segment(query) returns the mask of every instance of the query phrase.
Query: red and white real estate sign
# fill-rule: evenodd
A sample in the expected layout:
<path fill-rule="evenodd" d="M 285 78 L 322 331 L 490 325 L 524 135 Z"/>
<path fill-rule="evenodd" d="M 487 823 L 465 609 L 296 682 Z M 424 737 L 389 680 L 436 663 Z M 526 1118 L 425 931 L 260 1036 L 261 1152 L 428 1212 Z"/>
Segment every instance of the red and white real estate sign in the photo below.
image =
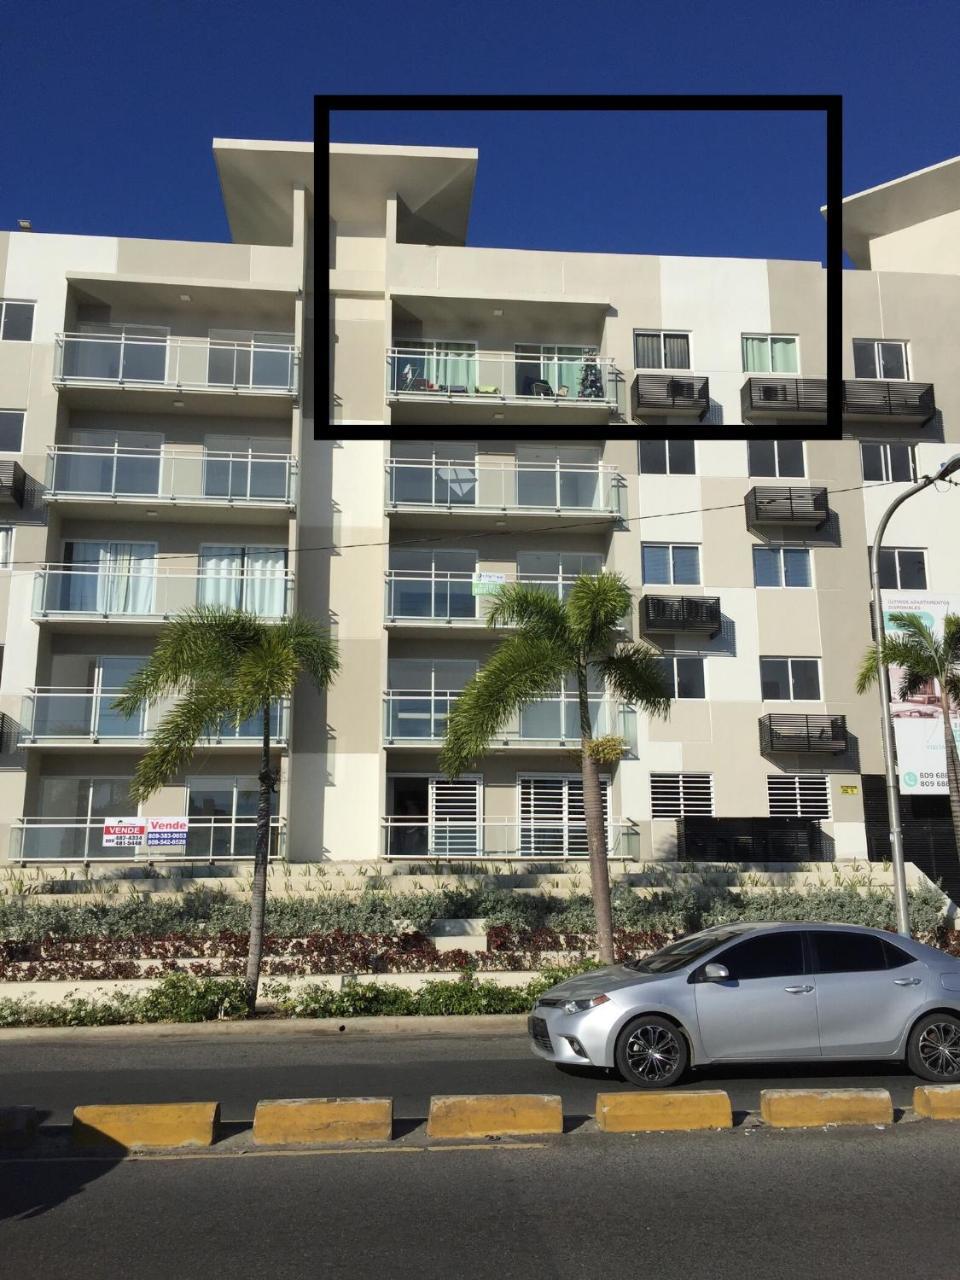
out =
<path fill-rule="evenodd" d="M 103 831 L 103 847 L 134 847 L 142 844 L 146 831 L 146 819 L 138 817 L 105 817 Z"/>

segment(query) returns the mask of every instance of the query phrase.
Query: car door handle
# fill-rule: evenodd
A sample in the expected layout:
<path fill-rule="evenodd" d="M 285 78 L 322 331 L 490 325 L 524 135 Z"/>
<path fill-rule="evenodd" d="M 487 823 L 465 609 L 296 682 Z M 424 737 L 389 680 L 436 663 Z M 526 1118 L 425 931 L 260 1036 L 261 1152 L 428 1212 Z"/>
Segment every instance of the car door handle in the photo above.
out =
<path fill-rule="evenodd" d="M 805 984 L 801 985 L 794 985 L 785 987 L 784 990 L 789 993 L 795 994 L 804 993 L 808 993 L 814 990 L 812 985 Z"/>
<path fill-rule="evenodd" d="M 910 986 L 919 985 L 922 980 L 918 977 L 912 977 L 910 978 L 898 978 L 893 980 L 896 985 L 905 986 Z"/>

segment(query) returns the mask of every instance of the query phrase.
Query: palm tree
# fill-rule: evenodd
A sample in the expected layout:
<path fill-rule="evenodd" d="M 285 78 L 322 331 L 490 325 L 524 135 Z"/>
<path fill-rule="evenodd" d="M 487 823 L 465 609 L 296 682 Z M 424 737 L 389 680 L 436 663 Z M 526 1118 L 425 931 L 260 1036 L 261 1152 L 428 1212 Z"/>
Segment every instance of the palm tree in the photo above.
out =
<path fill-rule="evenodd" d="M 599 762 L 613 763 L 621 753 L 622 739 L 594 739 L 588 699 L 588 674 L 593 670 L 609 693 L 654 715 L 667 717 L 670 703 L 656 652 L 644 643 L 623 643 L 619 631 L 622 619 L 632 608 L 632 595 L 622 575 L 612 573 L 578 576 L 564 601 L 551 591 L 525 584 L 508 584 L 497 589 L 487 621 L 490 627 L 515 627 L 465 688 L 450 711 L 446 738 L 440 754 L 440 766 L 449 777 L 456 777 L 483 755 L 490 741 L 523 705 L 555 694 L 564 677 L 575 676 L 579 709 L 583 800 L 599 952 L 603 963 L 613 963 L 612 921 L 606 845 L 599 777 Z"/>
<path fill-rule="evenodd" d="M 299 676 L 304 672 L 319 690 L 327 686 L 340 667 L 335 642 L 310 619 L 295 615 L 273 624 L 245 611 L 199 605 L 180 614 L 165 626 L 148 662 L 130 680 L 113 706 L 129 718 L 145 704 L 175 697 L 176 702 L 160 721 L 150 746 L 137 765 L 130 793 L 136 804 L 147 799 L 188 764 L 197 743 L 226 720 L 238 725 L 255 716 L 263 722 L 249 944 L 246 974 L 248 1013 L 254 1015 L 262 955 L 272 798 L 279 775 L 270 762 L 271 707 L 291 697 Z"/>
<path fill-rule="evenodd" d="M 960 760 L 951 722 L 951 708 L 960 706 L 960 614 L 946 614 L 942 638 L 937 638 L 919 614 L 912 613 L 892 613 L 889 619 L 896 632 L 883 638 L 882 659 L 885 665 L 902 668 L 903 672 L 897 692 L 899 698 L 905 699 L 924 691 L 934 681 L 938 682 L 942 715 L 948 789 L 951 813 L 958 853 L 960 853 Z M 857 691 L 862 694 L 878 680 L 877 648 L 872 645 L 864 655 L 857 679 Z"/>

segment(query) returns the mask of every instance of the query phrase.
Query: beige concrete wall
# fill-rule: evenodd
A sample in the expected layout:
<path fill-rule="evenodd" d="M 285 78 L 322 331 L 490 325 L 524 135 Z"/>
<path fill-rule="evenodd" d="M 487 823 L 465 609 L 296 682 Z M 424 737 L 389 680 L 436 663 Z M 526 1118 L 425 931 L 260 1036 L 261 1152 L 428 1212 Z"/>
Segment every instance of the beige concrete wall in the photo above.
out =
<path fill-rule="evenodd" d="M 870 269 L 876 272 L 960 273 L 960 210 L 954 210 L 884 235 L 869 240 Z"/>

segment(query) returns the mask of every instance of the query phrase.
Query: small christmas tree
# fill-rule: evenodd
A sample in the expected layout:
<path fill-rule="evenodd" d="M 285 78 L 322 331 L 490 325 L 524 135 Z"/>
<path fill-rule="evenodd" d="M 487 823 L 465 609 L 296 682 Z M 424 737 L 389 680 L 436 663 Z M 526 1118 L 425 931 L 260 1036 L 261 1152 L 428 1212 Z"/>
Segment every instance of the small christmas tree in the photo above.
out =
<path fill-rule="evenodd" d="M 579 398 L 597 398 L 602 399 L 604 395 L 601 372 L 598 365 L 592 362 L 585 362 L 582 368 L 579 392 Z"/>

